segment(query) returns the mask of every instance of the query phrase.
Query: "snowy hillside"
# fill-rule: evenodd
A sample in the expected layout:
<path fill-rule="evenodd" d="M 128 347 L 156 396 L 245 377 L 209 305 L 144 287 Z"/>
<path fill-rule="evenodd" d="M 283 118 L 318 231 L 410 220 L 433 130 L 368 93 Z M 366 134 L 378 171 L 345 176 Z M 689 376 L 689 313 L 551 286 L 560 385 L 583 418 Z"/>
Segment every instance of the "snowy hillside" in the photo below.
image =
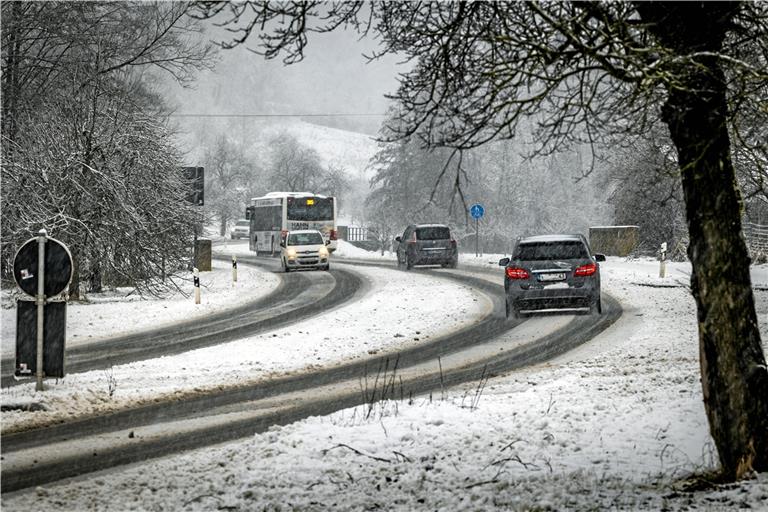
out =
<path fill-rule="evenodd" d="M 316 150 L 325 164 L 338 165 L 346 169 L 351 178 L 369 177 L 366 171 L 370 158 L 376 153 L 377 143 L 371 137 L 365 134 L 353 132 L 312 124 L 305 122 L 297 121 L 275 125 L 272 129 L 275 133 L 282 130 L 294 135 L 300 142 Z"/>

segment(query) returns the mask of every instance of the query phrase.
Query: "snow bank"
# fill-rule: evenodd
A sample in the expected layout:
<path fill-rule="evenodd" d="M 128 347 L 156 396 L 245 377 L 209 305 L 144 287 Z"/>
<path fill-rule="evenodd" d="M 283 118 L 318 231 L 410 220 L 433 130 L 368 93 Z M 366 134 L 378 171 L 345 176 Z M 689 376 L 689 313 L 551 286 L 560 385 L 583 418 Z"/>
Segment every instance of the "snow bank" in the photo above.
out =
<path fill-rule="evenodd" d="M 200 272 L 201 304 L 194 305 L 193 287 L 190 272 L 177 281 L 180 289 L 161 298 L 139 296 L 128 288 L 96 294 L 88 294 L 88 302 L 71 302 L 67 308 L 67 346 L 74 346 L 124 334 L 171 325 L 176 323 L 200 318 L 257 300 L 275 289 L 280 281 L 279 277 L 255 267 L 240 265 L 238 269 L 238 282 L 233 284 L 231 263 L 213 260 L 212 272 Z M 16 319 L 16 310 L 12 295 L 9 291 L 4 291 L 2 315 L 2 357 L 13 357 L 15 353 Z"/>

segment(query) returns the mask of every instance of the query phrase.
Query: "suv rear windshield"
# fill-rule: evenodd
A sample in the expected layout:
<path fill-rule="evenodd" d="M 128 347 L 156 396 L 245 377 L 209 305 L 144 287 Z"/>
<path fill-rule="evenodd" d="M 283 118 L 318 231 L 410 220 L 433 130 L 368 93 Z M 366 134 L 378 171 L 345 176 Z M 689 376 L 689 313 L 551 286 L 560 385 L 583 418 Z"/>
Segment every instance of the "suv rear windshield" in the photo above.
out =
<path fill-rule="evenodd" d="M 313 233 L 300 233 L 290 234 L 288 237 L 287 245 L 323 245 L 324 241 L 322 235 L 318 232 Z"/>
<path fill-rule="evenodd" d="M 560 241 L 556 242 L 536 242 L 520 244 L 516 247 L 513 259 L 525 261 L 550 260 L 584 259 L 588 259 L 589 255 L 584 244 L 577 241 Z"/>
<path fill-rule="evenodd" d="M 241 227 L 247 227 L 250 225 L 250 221 L 248 220 L 239 220 L 241 221 L 237 221 L 236 226 Z"/>
<path fill-rule="evenodd" d="M 424 227 L 416 229 L 416 240 L 442 240 L 451 238 L 450 231 L 448 227 Z"/>

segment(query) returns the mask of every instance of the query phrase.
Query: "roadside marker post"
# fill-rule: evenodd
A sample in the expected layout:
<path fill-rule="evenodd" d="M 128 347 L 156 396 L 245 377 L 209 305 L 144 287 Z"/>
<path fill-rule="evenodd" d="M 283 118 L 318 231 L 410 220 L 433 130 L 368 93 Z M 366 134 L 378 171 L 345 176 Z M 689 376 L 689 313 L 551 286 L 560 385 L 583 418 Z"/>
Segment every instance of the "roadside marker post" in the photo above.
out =
<path fill-rule="evenodd" d="M 666 278 L 666 261 L 667 243 L 665 242 L 661 244 L 660 251 L 660 269 L 659 278 Z"/>
<path fill-rule="evenodd" d="M 236 255 L 232 255 L 232 270 L 233 286 L 237 281 L 237 259 Z"/>
<path fill-rule="evenodd" d="M 196 266 L 193 270 L 193 280 L 195 300 L 196 305 L 201 303 L 200 284 L 199 275 L 199 271 Z"/>

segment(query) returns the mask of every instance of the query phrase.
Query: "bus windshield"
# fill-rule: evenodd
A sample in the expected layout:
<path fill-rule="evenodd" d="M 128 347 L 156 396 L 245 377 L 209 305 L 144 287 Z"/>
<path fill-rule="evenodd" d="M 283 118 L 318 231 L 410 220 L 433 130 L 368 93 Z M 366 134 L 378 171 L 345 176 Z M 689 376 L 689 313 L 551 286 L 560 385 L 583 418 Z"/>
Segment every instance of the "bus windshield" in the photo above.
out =
<path fill-rule="evenodd" d="M 309 197 L 289 197 L 287 200 L 287 219 L 294 221 L 332 221 L 334 218 L 333 198 Z"/>

